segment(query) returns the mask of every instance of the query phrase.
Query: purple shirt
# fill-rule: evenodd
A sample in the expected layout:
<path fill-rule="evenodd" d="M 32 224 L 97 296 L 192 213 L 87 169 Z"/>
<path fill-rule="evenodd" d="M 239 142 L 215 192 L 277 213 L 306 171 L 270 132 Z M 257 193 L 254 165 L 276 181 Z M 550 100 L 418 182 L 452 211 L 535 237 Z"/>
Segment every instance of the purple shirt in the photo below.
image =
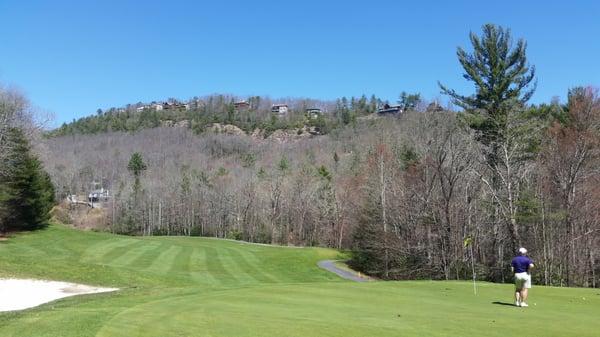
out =
<path fill-rule="evenodd" d="M 513 259 L 511 264 L 514 269 L 514 272 L 517 273 L 528 272 L 529 270 L 529 266 L 534 263 L 533 262 L 529 257 L 525 256 L 518 256 Z"/>

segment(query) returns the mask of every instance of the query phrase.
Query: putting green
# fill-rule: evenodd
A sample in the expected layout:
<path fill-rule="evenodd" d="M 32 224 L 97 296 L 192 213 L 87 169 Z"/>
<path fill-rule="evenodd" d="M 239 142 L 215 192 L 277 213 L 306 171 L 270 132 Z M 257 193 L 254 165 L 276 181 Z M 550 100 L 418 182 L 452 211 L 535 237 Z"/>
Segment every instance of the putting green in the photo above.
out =
<path fill-rule="evenodd" d="M 433 282 L 425 281 L 352 283 L 318 268 L 316 264 L 319 260 L 336 258 L 338 252 L 327 249 L 274 247 L 203 238 L 163 237 L 138 238 L 72 230 L 60 225 L 55 225 L 44 231 L 22 234 L 6 242 L 0 242 L 0 277 L 30 277 L 68 281 L 122 288 L 120 292 L 67 298 L 21 312 L 0 313 L 0 336 L 514 336 L 597 336 L 600 329 L 600 290 L 533 287 L 529 309 L 510 306 L 512 286 L 480 283 L 478 295 L 474 296 L 469 282 Z"/>

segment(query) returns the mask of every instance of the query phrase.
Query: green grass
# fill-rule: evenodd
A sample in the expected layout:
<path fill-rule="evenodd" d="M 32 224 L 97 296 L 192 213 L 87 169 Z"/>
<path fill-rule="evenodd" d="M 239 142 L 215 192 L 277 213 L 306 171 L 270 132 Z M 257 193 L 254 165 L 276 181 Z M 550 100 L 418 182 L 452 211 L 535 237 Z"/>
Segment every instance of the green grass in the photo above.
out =
<path fill-rule="evenodd" d="M 425 281 L 352 283 L 316 267 L 317 260 L 338 258 L 338 252 L 328 249 L 271 247 L 204 238 L 162 237 L 138 238 L 72 230 L 55 224 L 44 231 L 21 234 L 6 242 L 0 242 L 0 277 L 29 277 L 78 282 L 95 285 L 119 287 L 120 292 L 70 297 L 24 311 L 0 314 L 0 336 L 337 336 L 598 336 L 600 329 L 600 290 L 533 287 L 531 294 L 530 308 L 517 308 L 492 302 L 511 303 L 512 286 L 486 283 L 479 284 L 478 295 L 474 296 L 470 282 L 431 282 Z"/>

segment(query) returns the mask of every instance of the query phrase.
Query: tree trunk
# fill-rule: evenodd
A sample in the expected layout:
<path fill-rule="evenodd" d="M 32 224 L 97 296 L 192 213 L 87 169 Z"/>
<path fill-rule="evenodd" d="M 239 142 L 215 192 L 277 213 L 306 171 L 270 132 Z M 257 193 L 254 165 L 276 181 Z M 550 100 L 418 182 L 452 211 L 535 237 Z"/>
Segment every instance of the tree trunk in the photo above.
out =
<path fill-rule="evenodd" d="M 387 229 L 386 206 L 386 188 L 384 170 L 384 161 L 383 152 L 380 155 L 380 172 L 381 194 L 382 220 L 383 224 L 384 238 L 384 275 L 386 279 L 389 277 L 389 253 L 388 246 Z"/>

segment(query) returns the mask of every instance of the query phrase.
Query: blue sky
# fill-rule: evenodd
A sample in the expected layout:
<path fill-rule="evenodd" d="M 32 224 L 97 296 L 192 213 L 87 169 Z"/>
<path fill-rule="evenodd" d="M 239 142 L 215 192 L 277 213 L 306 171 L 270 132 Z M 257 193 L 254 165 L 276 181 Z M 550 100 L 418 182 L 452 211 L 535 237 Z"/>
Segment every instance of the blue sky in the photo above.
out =
<path fill-rule="evenodd" d="M 227 93 L 239 95 L 268 95 L 272 97 L 311 97 L 325 99 L 375 94 L 385 99 L 395 100 L 401 91 L 420 92 L 427 98 L 440 97 L 437 80 L 464 93 L 473 93 L 472 85 L 465 81 L 456 58 L 456 46 L 468 47 L 468 31 L 479 31 L 482 24 L 490 22 L 510 27 L 514 36 L 527 39 L 529 61 L 537 67 L 539 86 L 533 102 L 549 101 L 553 96 L 565 96 L 568 88 L 578 85 L 600 85 L 600 3 L 595 1 L 363 1 L 187 1 L 48 1 L 0 0 L 0 83 L 21 88 L 38 108 L 55 114 L 55 125 L 94 113 L 96 109 L 174 97 L 183 99 L 214 93 Z"/>

